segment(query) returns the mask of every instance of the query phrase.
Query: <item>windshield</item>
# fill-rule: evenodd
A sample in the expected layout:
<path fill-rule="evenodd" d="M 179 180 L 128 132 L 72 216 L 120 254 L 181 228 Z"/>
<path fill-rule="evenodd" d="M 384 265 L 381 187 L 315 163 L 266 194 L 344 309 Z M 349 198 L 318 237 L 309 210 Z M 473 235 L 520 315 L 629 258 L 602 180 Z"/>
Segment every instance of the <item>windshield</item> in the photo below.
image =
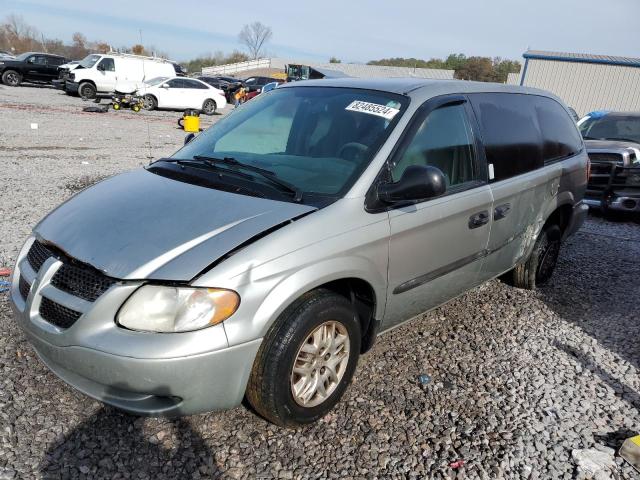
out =
<path fill-rule="evenodd" d="M 102 56 L 96 54 L 87 55 L 84 59 L 79 62 L 79 65 L 84 68 L 91 68 L 101 57 Z"/>
<path fill-rule="evenodd" d="M 144 82 L 144 83 L 149 86 L 155 86 L 163 82 L 169 78 L 167 77 L 156 77 Z"/>
<path fill-rule="evenodd" d="M 580 132 L 585 139 L 604 139 L 630 141 L 640 143 L 640 115 L 606 115 L 598 118 L 588 118 L 579 125 Z"/>
<path fill-rule="evenodd" d="M 257 97 L 218 122 L 176 153 L 172 158 L 189 159 L 199 156 L 219 158 L 232 158 L 243 164 L 268 170 L 279 179 L 301 190 L 304 203 L 324 203 L 334 201 L 344 194 L 368 165 L 399 119 L 408 102 L 407 97 L 385 92 L 345 88 L 319 87 L 291 87 L 278 89 Z"/>
<path fill-rule="evenodd" d="M 16 57 L 16 60 L 23 61 L 27 59 L 28 57 L 32 55 L 32 53 L 31 52 L 27 52 L 21 54 Z"/>

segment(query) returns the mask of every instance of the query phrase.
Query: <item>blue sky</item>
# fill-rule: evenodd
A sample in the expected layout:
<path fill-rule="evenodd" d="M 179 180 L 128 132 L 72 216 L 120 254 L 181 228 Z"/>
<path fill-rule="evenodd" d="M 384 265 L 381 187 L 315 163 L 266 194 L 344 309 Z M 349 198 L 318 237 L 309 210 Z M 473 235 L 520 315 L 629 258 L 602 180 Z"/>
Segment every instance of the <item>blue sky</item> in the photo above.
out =
<path fill-rule="evenodd" d="M 640 29 L 637 24 L 640 13 L 640 0 L 450 0 L 437 2 L 425 0 L 323 0 L 319 2 L 283 0 L 273 2 L 249 0 L 236 2 L 220 1 L 118 0 L 97 2 L 70 0 L 0 0 L 0 20 L 9 13 L 18 14 L 47 36 L 70 41 L 72 33 L 79 30 L 91 40 L 103 40 L 115 47 L 138 43 L 141 29 L 143 44 L 154 46 L 177 60 L 184 60 L 202 54 L 243 48 L 236 39 L 243 24 L 258 20 L 272 27 L 274 35 L 267 48 L 269 54 L 298 59 L 327 60 L 333 54 L 344 61 L 363 62 L 373 59 L 396 56 L 424 58 L 443 57 L 452 52 L 519 59 L 526 48 L 640 57 Z"/>

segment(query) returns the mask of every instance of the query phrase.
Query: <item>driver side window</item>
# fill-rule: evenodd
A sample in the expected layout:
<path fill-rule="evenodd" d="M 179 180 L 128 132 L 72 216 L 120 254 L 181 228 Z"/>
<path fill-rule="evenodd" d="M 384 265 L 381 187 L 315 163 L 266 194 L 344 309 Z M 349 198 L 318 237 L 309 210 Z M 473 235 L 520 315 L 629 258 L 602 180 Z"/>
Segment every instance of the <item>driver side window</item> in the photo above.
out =
<path fill-rule="evenodd" d="M 115 64 L 113 59 L 111 58 L 105 58 L 100 62 L 99 67 L 99 69 L 103 71 L 115 71 Z"/>
<path fill-rule="evenodd" d="M 459 185 L 474 180 L 474 153 L 473 138 L 464 103 L 463 104 L 445 105 L 430 112 L 420 123 L 408 145 L 393 166 L 391 172 L 393 181 L 397 182 L 402 176 L 406 168 L 413 165 L 434 166 L 441 170 L 444 175 L 447 187 Z"/>

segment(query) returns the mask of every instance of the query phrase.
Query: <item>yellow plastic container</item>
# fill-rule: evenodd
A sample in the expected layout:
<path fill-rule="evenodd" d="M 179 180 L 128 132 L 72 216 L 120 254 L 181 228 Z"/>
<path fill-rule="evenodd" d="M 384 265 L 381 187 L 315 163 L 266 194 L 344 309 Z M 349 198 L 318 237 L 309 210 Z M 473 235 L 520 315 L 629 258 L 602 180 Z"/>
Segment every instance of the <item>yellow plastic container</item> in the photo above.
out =
<path fill-rule="evenodd" d="M 200 127 L 199 116 L 195 115 L 187 115 L 185 114 L 183 118 L 183 128 L 185 132 L 190 132 L 197 133 L 200 131 Z"/>

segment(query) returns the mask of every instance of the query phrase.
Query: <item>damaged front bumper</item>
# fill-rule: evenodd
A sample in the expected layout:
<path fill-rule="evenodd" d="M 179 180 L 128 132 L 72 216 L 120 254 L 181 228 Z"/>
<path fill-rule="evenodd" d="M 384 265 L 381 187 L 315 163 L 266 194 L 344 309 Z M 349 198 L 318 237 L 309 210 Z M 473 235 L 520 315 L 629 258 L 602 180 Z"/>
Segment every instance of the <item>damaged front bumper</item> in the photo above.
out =
<path fill-rule="evenodd" d="M 640 165 L 626 166 L 611 162 L 592 162 L 591 173 L 584 201 L 591 207 L 624 212 L 640 212 Z"/>

